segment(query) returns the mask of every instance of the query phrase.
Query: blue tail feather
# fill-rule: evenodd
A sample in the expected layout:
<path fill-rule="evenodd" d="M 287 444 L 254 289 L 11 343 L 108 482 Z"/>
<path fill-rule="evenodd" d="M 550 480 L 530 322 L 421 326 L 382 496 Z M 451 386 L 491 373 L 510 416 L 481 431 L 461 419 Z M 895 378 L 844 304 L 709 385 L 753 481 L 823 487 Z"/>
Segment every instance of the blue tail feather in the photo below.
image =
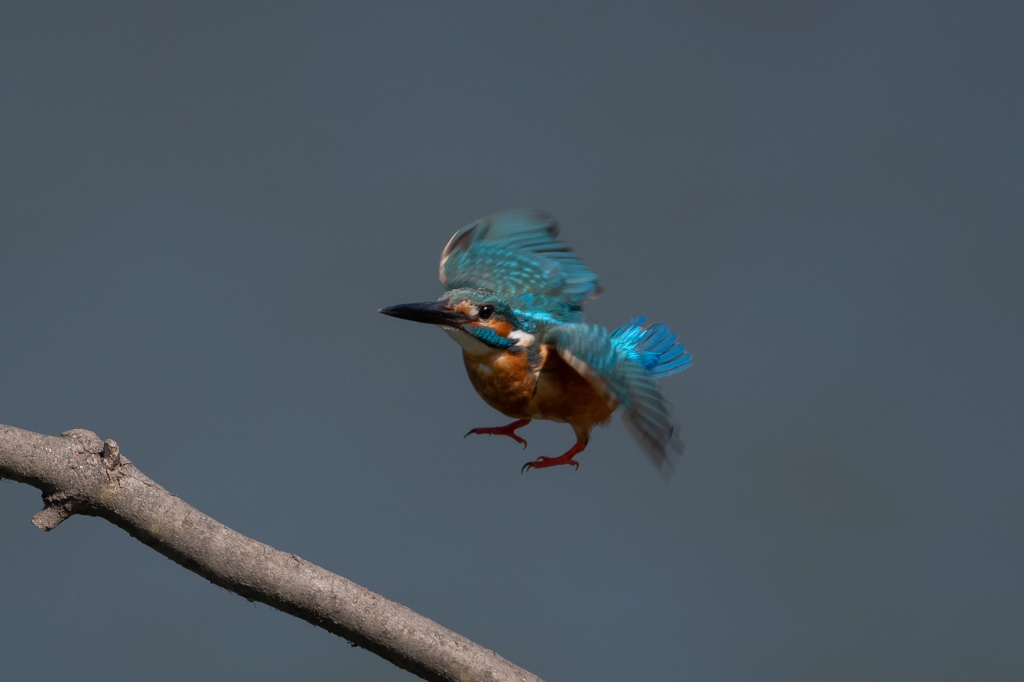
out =
<path fill-rule="evenodd" d="M 611 340 L 628 358 L 641 365 L 653 378 L 662 378 L 688 368 L 692 363 L 692 355 L 686 352 L 684 345 L 677 343 L 677 338 L 663 322 L 645 326 L 646 317 L 638 317 L 630 320 L 627 324 L 617 328 L 611 334 Z"/>

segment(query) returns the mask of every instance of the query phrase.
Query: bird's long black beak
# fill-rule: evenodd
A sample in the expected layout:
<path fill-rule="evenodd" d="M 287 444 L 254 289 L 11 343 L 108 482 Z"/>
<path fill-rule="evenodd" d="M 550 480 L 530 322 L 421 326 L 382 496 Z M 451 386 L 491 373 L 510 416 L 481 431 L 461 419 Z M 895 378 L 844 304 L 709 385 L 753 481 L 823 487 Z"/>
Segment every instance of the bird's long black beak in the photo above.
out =
<path fill-rule="evenodd" d="M 447 301 L 435 301 L 422 303 L 401 304 L 380 309 L 379 312 L 384 314 L 402 319 L 424 323 L 459 328 L 468 320 L 463 314 L 447 307 Z"/>

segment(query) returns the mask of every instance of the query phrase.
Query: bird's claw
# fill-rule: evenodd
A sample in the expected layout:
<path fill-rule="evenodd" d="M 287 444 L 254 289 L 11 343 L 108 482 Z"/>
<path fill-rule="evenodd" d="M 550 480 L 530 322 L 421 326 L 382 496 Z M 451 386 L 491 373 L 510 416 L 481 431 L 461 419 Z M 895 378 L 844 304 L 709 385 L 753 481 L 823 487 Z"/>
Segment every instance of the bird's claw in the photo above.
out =
<path fill-rule="evenodd" d="M 525 450 L 527 446 L 527 441 L 514 432 L 519 428 L 523 428 L 530 420 L 520 420 L 504 426 L 498 427 L 480 427 L 472 429 L 465 434 L 464 438 L 471 434 L 484 435 L 505 435 L 522 444 Z"/>
<path fill-rule="evenodd" d="M 564 456 L 553 458 L 543 456 L 533 461 L 525 463 L 521 469 L 521 474 L 528 470 L 538 468 L 543 468 L 565 464 L 573 466 L 575 470 L 579 470 L 579 463 L 570 456 Z"/>

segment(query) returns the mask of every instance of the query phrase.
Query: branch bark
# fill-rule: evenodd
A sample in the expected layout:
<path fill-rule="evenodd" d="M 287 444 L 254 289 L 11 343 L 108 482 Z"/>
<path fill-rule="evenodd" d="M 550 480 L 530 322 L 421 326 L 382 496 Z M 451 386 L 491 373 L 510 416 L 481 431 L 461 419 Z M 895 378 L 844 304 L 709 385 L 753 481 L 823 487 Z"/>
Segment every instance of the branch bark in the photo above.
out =
<path fill-rule="evenodd" d="M 128 534 L 200 576 L 251 601 L 258 601 L 307 621 L 372 652 L 428 681 L 540 682 L 539 678 L 488 650 L 401 605 L 300 558 L 244 536 L 195 509 L 148 478 L 123 456 L 114 440 L 103 441 L 93 432 L 77 428 L 54 437 L 0 425 L 0 477 L 28 484 L 41 490 L 45 506 L 31 522 L 47 532 L 74 514 L 98 516 L 125 530 Z"/>

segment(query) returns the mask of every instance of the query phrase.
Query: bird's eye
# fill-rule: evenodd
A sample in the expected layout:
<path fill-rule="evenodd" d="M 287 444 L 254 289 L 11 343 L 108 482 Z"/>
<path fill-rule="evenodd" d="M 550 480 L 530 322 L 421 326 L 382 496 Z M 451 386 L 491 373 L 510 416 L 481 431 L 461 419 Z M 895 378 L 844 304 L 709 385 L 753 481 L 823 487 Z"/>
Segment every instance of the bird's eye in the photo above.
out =
<path fill-rule="evenodd" d="M 479 319 L 484 320 L 491 318 L 494 312 L 494 307 L 491 305 L 484 305 L 479 309 L 478 314 Z"/>

